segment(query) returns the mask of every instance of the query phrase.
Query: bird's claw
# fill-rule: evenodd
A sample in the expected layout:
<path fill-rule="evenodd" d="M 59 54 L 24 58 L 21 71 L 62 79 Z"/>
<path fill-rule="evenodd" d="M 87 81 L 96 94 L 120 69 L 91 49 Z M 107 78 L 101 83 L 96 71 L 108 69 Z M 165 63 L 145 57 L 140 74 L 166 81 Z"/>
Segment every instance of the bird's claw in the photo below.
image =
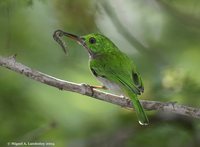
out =
<path fill-rule="evenodd" d="M 99 86 L 94 85 L 90 86 L 92 89 L 100 89 L 107 90 L 107 87 L 103 86 Z"/>
<path fill-rule="evenodd" d="M 82 90 L 82 94 L 84 94 L 92 96 L 94 95 L 93 87 L 87 84 L 83 83 L 81 83 L 81 87 L 83 87 Z"/>

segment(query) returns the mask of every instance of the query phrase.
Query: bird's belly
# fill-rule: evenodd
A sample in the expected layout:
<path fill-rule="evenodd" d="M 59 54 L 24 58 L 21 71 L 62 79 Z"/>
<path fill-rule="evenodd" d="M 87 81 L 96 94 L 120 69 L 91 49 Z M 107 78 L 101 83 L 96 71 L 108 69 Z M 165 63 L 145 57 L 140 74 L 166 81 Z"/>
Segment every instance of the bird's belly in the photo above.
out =
<path fill-rule="evenodd" d="M 101 77 L 97 77 L 98 80 L 107 88 L 112 91 L 116 94 L 124 95 L 123 94 L 123 93 L 119 85 L 105 78 Z"/>

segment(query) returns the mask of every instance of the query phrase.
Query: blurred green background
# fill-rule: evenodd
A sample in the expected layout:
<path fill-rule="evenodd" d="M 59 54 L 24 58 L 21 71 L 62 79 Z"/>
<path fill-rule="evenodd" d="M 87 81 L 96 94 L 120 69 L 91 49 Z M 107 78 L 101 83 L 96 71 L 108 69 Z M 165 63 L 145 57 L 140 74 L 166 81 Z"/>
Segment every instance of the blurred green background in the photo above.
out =
<path fill-rule="evenodd" d="M 101 32 L 112 40 L 121 50 L 129 55 L 135 62 L 143 78 L 145 88 L 145 92 L 140 99 L 154 100 L 166 102 L 171 101 L 194 107 L 200 107 L 200 0 L 148 0 L 116 0 L 114 1 L 82 0 L 0 0 L 0 55 L 6 57 L 17 53 L 17 61 L 47 74 L 66 80 L 79 83 L 86 83 L 95 85 L 100 84 L 91 74 L 88 67 L 88 56 L 85 50 L 74 42 L 66 39 L 69 50 L 67 57 L 58 45 L 52 38 L 53 32 L 57 29 L 61 29 L 78 35 L 82 35 L 94 32 Z M 6 69 L 0 67 L 0 146 L 7 146 L 7 142 L 15 142 L 25 141 L 36 142 L 54 142 L 56 146 L 61 147 L 65 146 L 74 147 L 110 147 L 157 146 L 168 147 L 175 146 L 177 147 L 200 146 L 200 125 L 199 120 L 178 115 L 152 111 L 147 113 L 150 121 L 150 126 L 140 126 L 137 122 L 136 116 L 133 112 L 108 103 L 97 100 L 71 92 L 61 91 L 57 89 L 34 81 Z"/>

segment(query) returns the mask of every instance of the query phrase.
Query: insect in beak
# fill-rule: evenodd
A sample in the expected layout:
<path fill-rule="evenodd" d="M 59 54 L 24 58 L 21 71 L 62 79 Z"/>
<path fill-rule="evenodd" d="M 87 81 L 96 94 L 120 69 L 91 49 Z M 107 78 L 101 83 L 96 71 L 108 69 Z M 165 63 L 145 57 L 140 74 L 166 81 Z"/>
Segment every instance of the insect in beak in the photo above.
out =
<path fill-rule="evenodd" d="M 56 30 L 53 35 L 54 40 L 60 45 L 65 53 L 66 55 L 67 51 L 67 47 L 65 43 L 61 38 L 61 37 L 65 36 L 70 38 L 74 40 L 78 43 L 82 45 L 86 44 L 85 43 L 83 39 L 76 35 L 62 31 L 63 30 Z"/>

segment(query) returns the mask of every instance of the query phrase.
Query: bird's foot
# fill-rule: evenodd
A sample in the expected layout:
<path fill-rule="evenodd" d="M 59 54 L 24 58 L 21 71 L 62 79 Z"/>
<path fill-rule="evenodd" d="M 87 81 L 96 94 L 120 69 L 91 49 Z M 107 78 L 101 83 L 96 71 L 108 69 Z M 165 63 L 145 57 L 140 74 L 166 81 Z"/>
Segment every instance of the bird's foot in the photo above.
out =
<path fill-rule="evenodd" d="M 92 85 L 93 86 L 89 86 L 93 89 L 101 89 L 106 90 L 108 89 L 104 86 Z"/>
<path fill-rule="evenodd" d="M 119 96 L 123 98 L 121 99 L 130 99 L 126 97 L 127 96 L 121 95 Z"/>
<path fill-rule="evenodd" d="M 81 93 L 85 95 L 93 96 L 94 94 L 93 87 L 87 84 L 83 83 L 81 83 L 81 87 L 83 87 L 82 90 L 82 92 Z"/>
<path fill-rule="evenodd" d="M 93 86 L 83 83 L 81 83 L 82 88 L 83 86 L 82 90 L 82 94 L 93 96 L 94 94 L 94 89 L 102 89 L 106 90 L 107 88 L 104 86 L 97 86 L 91 85 Z"/>
<path fill-rule="evenodd" d="M 178 101 L 171 101 L 173 102 L 168 102 L 165 104 L 170 105 L 173 107 L 174 110 L 174 107 L 177 102 Z"/>

